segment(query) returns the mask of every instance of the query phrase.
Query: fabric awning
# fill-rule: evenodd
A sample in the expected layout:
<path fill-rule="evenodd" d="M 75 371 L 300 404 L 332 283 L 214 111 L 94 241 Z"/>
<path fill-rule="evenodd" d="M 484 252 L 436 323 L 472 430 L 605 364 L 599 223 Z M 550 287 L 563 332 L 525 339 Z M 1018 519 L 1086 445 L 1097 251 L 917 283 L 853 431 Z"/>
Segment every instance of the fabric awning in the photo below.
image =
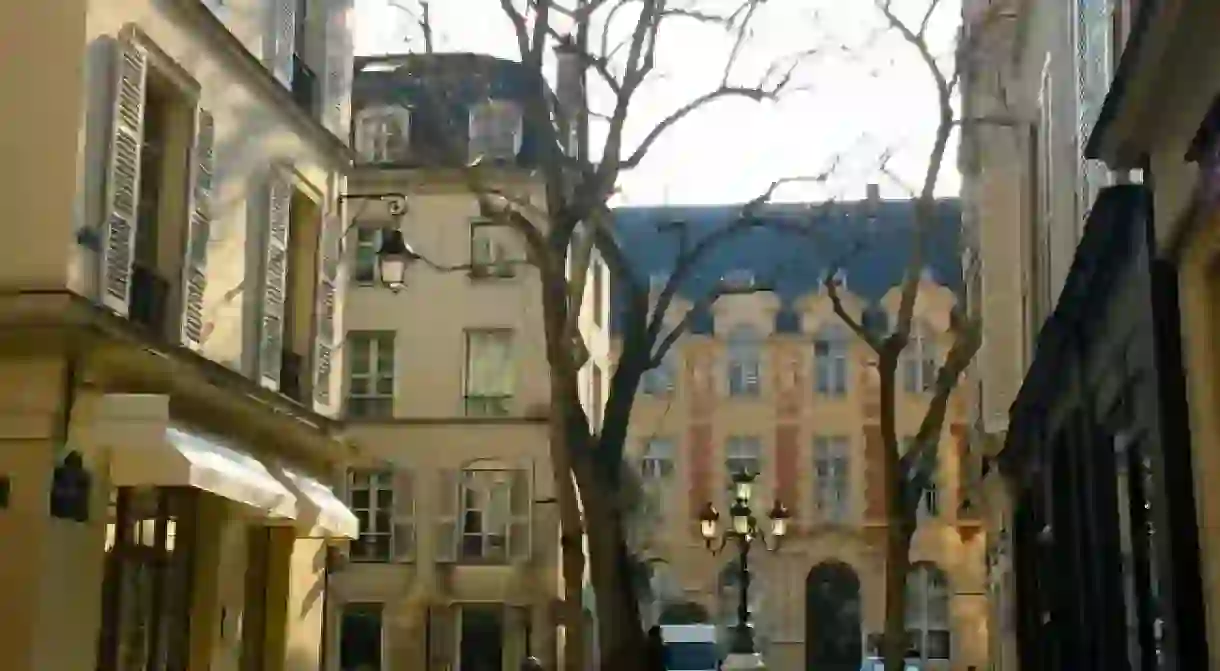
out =
<path fill-rule="evenodd" d="M 283 473 L 291 488 L 297 490 L 297 521 L 300 526 L 311 526 L 310 535 L 320 535 L 328 537 L 355 540 L 359 534 L 359 522 L 356 516 L 332 489 L 318 480 L 284 467 Z"/>
<path fill-rule="evenodd" d="M 298 511 L 298 498 L 253 455 L 222 443 L 219 439 L 182 427 L 166 425 L 162 440 L 151 442 L 136 440 L 116 444 L 109 467 L 113 486 L 180 486 L 197 488 L 258 510 L 273 518 L 296 519 Z"/>

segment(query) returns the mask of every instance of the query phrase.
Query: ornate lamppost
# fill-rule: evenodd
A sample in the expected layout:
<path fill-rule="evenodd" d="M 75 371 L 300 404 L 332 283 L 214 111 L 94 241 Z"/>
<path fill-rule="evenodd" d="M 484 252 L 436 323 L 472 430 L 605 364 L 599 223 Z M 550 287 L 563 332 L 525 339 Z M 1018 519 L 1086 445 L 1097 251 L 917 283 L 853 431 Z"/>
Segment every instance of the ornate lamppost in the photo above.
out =
<path fill-rule="evenodd" d="M 783 502 L 777 498 L 769 515 L 771 528 L 765 532 L 759 525 L 750 505 L 756 473 L 740 472 L 732 475 L 733 501 L 729 509 L 730 525 L 721 532 L 719 528 L 720 514 L 711 502 L 706 503 L 699 516 L 700 532 L 706 546 L 713 554 L 717 554 L 733 541 L 738 552 L 739 587 L 738 620 L 724 669 L 762 669 L 763 664 L 755 645 L 749 614 L 749 594 L 750 578 L 747 555 L 756 540 L 768 551 L 777 551 L 787 532 L 787 523 L 791 515 Z"/>

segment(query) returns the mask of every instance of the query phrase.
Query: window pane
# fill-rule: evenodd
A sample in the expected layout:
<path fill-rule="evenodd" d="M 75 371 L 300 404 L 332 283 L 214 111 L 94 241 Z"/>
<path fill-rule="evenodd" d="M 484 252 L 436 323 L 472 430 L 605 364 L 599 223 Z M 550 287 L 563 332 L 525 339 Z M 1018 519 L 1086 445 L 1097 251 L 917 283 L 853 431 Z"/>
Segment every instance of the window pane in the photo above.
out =
<path fill-rule="evenodd" d="M 378 338 L 377 367 L 380 374 L 392 374 L 394 369 L 394 342 L 392 337 L 384 337 Z"/>
<path fill-rule="evenodd" d="M 368 490 L 356 489 L 352 489 L 350 497 L 350 503 L 353 508 L 368 508 L 370 497 Z"/>
<path fill-rule="evenodd" d="M 348 345 L 349 349 L 350 369 L 353 374 L 366 374 L 369 370 L 370 344 L 368 339 L 361 336 L 355 336 L 350 339 Z"/>
<path fill-rule="evenodd" d="M 392 377 L 379 377 L 376 387 L 376 393 L 379 395 L 384 395 L 388 396 L 394 394 L 394 381 Z"/>
<path fill-rule="evenodd" d="M 377 493 L 377 503 L 378 507 L 387 510 L 393 507 L 394 492 L 390 489 L 379 489 Z"/>
<path fill-rule="evenodd" d="M 358 396 L 368 395 L 370 392 L 370 380 L 366 377 L 353 377 L 349 383 L 349 393 Z"/>

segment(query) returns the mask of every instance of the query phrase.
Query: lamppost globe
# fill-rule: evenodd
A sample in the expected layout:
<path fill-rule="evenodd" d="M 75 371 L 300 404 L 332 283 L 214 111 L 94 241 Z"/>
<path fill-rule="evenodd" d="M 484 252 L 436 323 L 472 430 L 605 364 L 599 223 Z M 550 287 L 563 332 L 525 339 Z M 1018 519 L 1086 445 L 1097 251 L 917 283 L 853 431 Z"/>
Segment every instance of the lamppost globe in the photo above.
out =
<path fill-rule="evenodd" d="M 734 498 L 739 501 L 749 502 L 752 498 L 752 489 L 755 477 L 755 473 L 743 472 L 734 473 L 732 477 Z"/>
<path fill-rule="evenodd" d="M 705 541 L 710 543 L 716 536 L 718 532 L 719 513 L 711 502 L 707 502 L 699 514 L 700 534 Z"/>
<path fill-rule="evenodd" d="M 402 232 L 396 229 L 390 229 L 384 233 L 382 243 L 376 254 L 379 272 L 382 283 L 395 292 L 399 291 L 405 284 L 405 277 L 409 266 L 420 257 L 406 242 Z"/>
<path fill-rule="evenodd" d="M 734 502 L 730 508 L 730 513 L 733 533 L 743 537 L 749 535 L 752 530 L 751 517 L 751 509 L 745 500 L 739 499 Z"/>
<path fill-rule="evenodd" d="M 781 539 L 786 535 L 787 529 L 787 524 L 790 517 L 790 513 L 782 501 L 777 498 L 772 509 L 769 514 L 772 524 L 771 534 L 777 539 Z"/>

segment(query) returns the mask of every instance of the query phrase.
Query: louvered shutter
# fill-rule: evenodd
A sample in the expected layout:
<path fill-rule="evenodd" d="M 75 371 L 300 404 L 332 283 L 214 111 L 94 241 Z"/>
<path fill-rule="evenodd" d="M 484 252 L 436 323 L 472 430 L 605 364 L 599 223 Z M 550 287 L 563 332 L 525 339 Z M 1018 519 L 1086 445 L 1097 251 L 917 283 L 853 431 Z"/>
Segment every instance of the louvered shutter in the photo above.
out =
<path fill-rule="evenodd" d="M 181 343 L 194 350 L 201 350 L 203 339 L 203 320 L 204 302 L 207 280 L 206 266 L 212 219 L 212 200 L 215 134 L 214 118 L 210 112 L 201 109 L 196 112 L 196 136 L 193 151 L 192 181 L 188 196 L 188 231 L 183 265 L 182 292 Z"/>
<path fill-rule="evenodd" d="M 315 340 L 313 390 L 315 411 L 325 415 L 335 415 L 338 410 L 338 395 L 334 385 L 335 381 L 333 360 L 337 341 L 337 308 L 339 273 L 341 257 L 340 240 L 342 233 L 342 220 L 336 215 L 324 218 L 320 244 L 314 332 Z"/>
<path fill-rule="evenodd" d="M 143 134 L 147 65 L 147 55 L 140 47 L 127 41 L 118 41 L 116 45 L 114 76 L 112 122 L 103 213 L 103 242 L 101 249 L 99 288 L 102 305 L 125 317 L 129 311 L 132 269 L 139 197 L 140 165 Z"/>
<path fill-rule="evenodd" d="M 353 48 L 350 24 L 353 4 L 352 0 L 329 0 L 326 18 L 325 41 L 325 73 L 322 119 L 323 124 L 338 137 L 346 141 L 348 137 L 351 116 L 350 112 L 351 86 L 353 71 Z"/>
<path fill-rule="evenodd" d="M 293 58 L 296 29 L 296 0 L 268 0 L 268 27 L 263 53 L 264 63 L 276 79 L 287 87 L 291 87 L 293 76 Z"/>
<path fill-rule="evenodd" d="M 278 389 L 280 380 L 287 282 L 288 243 L 292 186 L 285 178 L 274 174 L 270 179 L 268 194 L 268 224 L 266 235 L 262 314 L 259 351 L 259 370 L 261 383 L 268 388 Z"/>
<path fill-rule="evenodd" d="M 457 557 L 458 507 L 460 493 L 459 488 L 458 471 L 451 469 L 441 469 L 436 480 L 436 506 L 434 544 L 434 562 L 455 562 Z"/>
<path fill-rule="evenodd" d="M 510 559 L 514 561 L 526 561 L 531 557 L 532 551 L 531 528 L 532 506 L 532 468 L 527 464 L 513 470 L 511 474 L 510 507 L 510 521 L 508 542 Z"/>
<path fill-rule="evenodd" d="M 415 536 L 416 532 L 415 515 L 415 492 L 413 474 L 411 470 L 399 467 L 395 470 L 394 481 L 393 540 L 393 559 L 401 563 L 415 560 Z"/>
<path fill-rule="evenodd" d="M 457 649 L 458 617 L 459 613 L 457 607 L 450 605 L 437 605 L 428 607 L 429 628 L 430 633 L 427 668 L 431 671 L 456 671 L 455 657 Z"/>

